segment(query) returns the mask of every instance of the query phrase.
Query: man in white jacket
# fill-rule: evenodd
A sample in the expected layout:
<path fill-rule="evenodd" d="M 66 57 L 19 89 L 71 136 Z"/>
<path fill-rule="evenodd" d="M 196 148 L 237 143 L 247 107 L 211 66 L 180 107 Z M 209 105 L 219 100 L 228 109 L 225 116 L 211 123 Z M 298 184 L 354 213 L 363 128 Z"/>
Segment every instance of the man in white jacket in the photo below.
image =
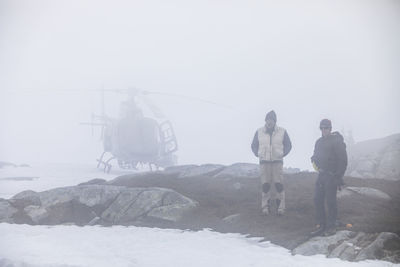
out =
<path fill-rule="evenodd" d="M 273 110 L 268 112 L 265 118 L 265 125 L 257 130 L 252 141 L 251 148 L 254 154 L 259 158 L 260 166 L 260 172 L 262 191 L 262 197 L 261 201 L 262 213 L 267 215 L 274 211 L 279 215 L 283 215 L 285 211 L 285 193 L 283 179 L 283 158 L 290 152 L 292 145 L 289 137 L 285 129 L 276 125 L 277 118 L 276 114 Z"/>

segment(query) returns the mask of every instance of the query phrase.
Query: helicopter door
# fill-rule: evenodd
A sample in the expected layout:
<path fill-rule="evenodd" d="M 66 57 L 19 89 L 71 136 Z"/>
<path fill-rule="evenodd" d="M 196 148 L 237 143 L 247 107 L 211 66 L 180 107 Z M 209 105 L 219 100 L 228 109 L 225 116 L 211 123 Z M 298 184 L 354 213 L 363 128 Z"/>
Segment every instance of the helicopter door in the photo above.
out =
<path fill-rule="evenodd" d="M 177 142 L 172 126 L 172 124 L 168 121 L 164 121 L 166 122 L 161 123 L 159 127 L 160 127 L 161 139 L 163 146 L 162 153 L 165 154 L 170 154 L 178 150 Z"/>
<path fill-rule="evenodd" d="M 160 134 L 157 122 L 155 120 L 148 118 L 139 118 L 141 119 L 129 120 L 123 119 L 118 122 L 114 136 L 115 143 L 118 144 L 113 149 L 113 153 L 116 157 L 126 161 L 151 161 L 158 157 L 159 153 Z"/>

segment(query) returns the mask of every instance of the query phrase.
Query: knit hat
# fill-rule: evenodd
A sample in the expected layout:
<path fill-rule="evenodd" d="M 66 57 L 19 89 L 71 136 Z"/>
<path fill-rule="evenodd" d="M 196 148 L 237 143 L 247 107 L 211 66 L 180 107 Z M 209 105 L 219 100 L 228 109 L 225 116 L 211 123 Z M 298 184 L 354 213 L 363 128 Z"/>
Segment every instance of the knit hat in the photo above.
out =
<path fill-rule="evenodd" d="M 272 110 L 266 114 L 265 121 L 268 119 L 270 119 L 276 122 L 277 121 L 277 117 L 275 112 Z"/>
<path fill-rule="evenodd" d="M 325 119 L 321 120 L 320 124 L 320 128 L 324 127 L 325 128 L 332 128 L 332 124 L 330 120 L 328 119 Z"/>

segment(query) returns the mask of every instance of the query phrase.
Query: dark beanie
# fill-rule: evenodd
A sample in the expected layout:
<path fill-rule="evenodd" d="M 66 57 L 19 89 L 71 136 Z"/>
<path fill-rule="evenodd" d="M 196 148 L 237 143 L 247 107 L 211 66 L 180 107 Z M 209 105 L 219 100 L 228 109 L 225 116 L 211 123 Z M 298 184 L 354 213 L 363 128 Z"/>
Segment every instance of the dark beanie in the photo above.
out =
<path fill-rule="evenodd" d="M 277 121 L 277 117 L 275 112 L 272 110 L 266 114 L 265 121 L 268 119 L 271 119 L 275 121 L 275 122 Z"/>
<path fill-rule="evenodd" d="M 323 127 L 325 127 L 332 128 L 332 124 L 330 120 L 328 119 L 325 119 L 321 120 L 320 124 L 320 128 Z"/>

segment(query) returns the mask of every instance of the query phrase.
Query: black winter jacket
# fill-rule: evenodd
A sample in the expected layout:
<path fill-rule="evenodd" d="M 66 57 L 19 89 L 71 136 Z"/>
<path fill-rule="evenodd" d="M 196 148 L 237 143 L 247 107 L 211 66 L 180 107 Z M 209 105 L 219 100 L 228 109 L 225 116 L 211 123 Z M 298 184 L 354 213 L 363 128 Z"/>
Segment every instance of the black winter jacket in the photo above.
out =
<path fill-rule="evenodd" d="M 326 172 L 331 174 L 338 179 L 342 179 L 347 167 L 347 157 L 346 146 L 344 142 L 343 136 L 338 132 L 334 132 L 329 135 L 318 139 L 315 144 L 314 153 L 312 157 L 311 156 L 311 161 L 315 163 L 318 168 L 320 172 Z"/>

